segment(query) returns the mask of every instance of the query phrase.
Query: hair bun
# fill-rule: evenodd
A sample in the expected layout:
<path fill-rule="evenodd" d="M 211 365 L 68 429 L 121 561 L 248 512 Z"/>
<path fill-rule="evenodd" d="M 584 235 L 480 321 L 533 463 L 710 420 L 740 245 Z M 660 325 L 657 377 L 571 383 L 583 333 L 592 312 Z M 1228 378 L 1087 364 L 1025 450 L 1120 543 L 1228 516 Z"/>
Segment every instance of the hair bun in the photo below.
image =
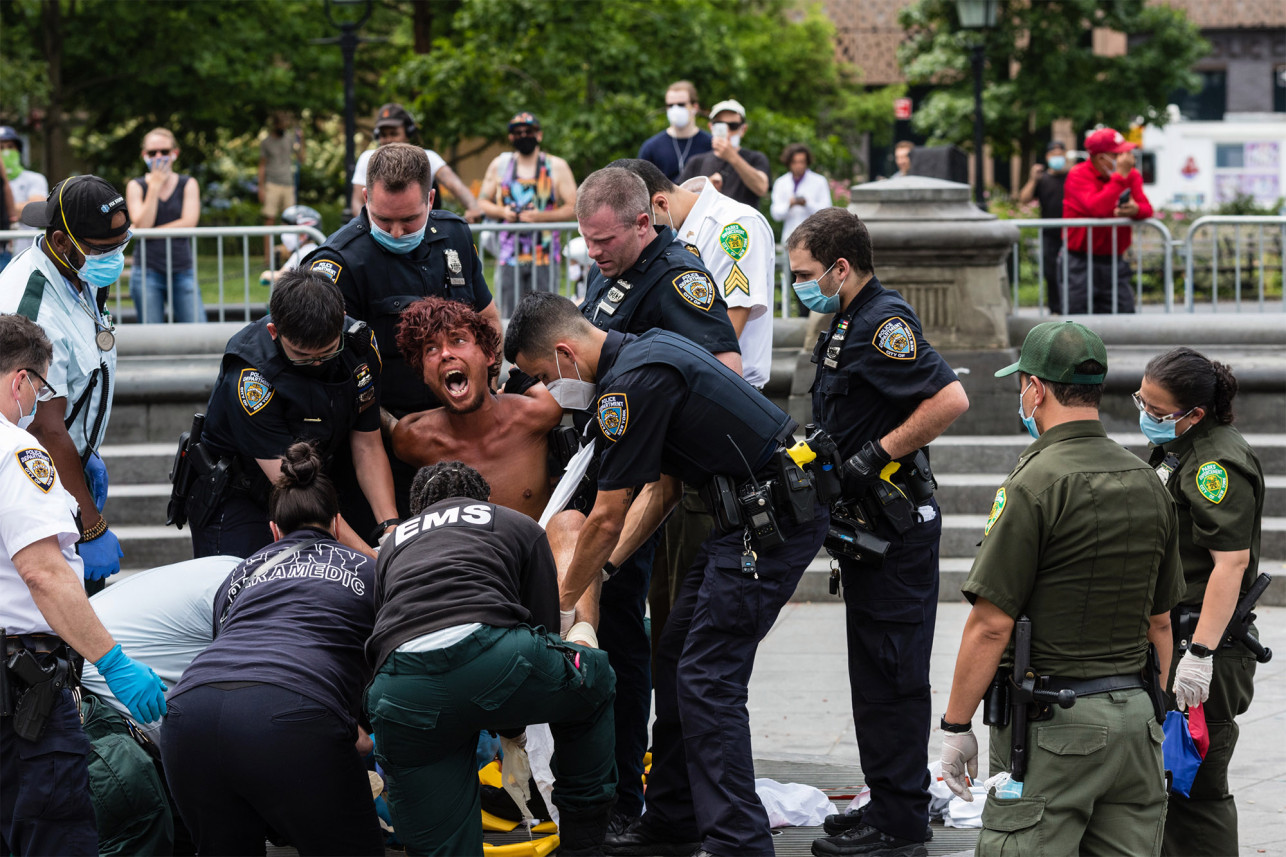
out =
<path fill-rule="evenodd" d="M 290 446 L 281 460 L 281 476 L 279 487 L 306 487 L 312 484 L 321 472 L 322 461 L 315 447 L 308 441 L 299 441 Z"/>

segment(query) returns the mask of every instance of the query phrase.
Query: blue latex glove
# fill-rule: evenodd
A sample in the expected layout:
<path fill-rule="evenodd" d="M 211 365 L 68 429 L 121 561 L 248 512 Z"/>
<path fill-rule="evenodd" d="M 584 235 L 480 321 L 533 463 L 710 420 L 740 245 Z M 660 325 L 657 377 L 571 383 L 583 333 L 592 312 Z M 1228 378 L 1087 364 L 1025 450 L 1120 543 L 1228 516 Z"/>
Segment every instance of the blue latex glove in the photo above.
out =
<path fill-rule="evenodd" d="M 86 580 L 100 580 L 119 572 L 121 568 L 120 563 L 123 553 L 117 536 L 108 528 L 98 538 L 76 545 L 85 567 L 84 576 Z"/>
<path fill-rule="evenodd" d="M 116 644 L 111 650 L 94 664 L 116 698 L 126 706 L 135 720 L 141 723 L 150 723 L 160 719 L 166 712 L 165 692 L 167 687 L 152 669 L 124 655 L 120 644 Z"/>
<path fill-rule="evenodd" d="M 84 472 L 86 482 L 100 515 L 104 508 L 108 493 L 109 481 L 106 465 L 95 451 L 88 460 Z"/>

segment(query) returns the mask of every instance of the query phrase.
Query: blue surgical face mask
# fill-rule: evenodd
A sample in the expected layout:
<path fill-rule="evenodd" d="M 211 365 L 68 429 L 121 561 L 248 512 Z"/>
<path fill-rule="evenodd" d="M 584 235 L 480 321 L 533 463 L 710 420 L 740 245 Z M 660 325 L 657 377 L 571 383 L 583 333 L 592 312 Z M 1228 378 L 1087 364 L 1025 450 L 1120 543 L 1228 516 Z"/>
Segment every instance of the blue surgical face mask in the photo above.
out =
<path fill-rule="evenodd" d="M 845 280 L 841 280 L 839 287 L 834 295 L 827 295 L 822 292 L 819 280 L 823 278 L 834 268 L 835 262 L 818 279 L 793 284 L 794 291 L 801 302 L 812 311 L 825 314 L 838 311 L 841 303 L 839 293 L 843 286 Z"/>
<path fill-rule="evenodd" d="M 428 223 L 427 217 L 425 223 L 415 232 L 405 234 L 399 238 L 380 228 L 372 218 L 370 224 L 372 237 L 383 247 L 393 253 L 403 255 L 410 252 L 422 242 Z"/>
<path fill-rule="evenodd" d="M 1150 442 L 1160 445 L 1177 438 L 1175 423 L 1170 421 L 1157 421 L 1145 412 L 1140 412 L 1139 417 L 1140 430 Z"/>
<path fill-rule="evenodd" d="M 1066 157 L 1061 155 L 1057 156 L 1050 156 L 1047 160 L 1047 164 L 1050 169 L 1056 171 L 1064 169 L 1066 165 Z"/>
<path fill-rule="evenodd" d="M 1025 415 L 1022 402 L 1027 390 L 1031 388 L 1034 378 L 1023 390 L 1020 396 L 1019 409 L 1019 413 L 1022 423 L 1030 435 L 1034 439 L 1039 439 L 1040 433 L 1037 427 L 1034 417 L 1037 408 L 1033 408 L 1031 415 Z"/>
<path fill-rule="evenodd" d="M 85 282 L 96 288 L 105 288 L 116 282 L 122 274 L 124 263 L 124 247 L 110 253 L 96 256 L 92 255 L 87 255 L 84 263 L 78 271 L 80 278 Z"/>

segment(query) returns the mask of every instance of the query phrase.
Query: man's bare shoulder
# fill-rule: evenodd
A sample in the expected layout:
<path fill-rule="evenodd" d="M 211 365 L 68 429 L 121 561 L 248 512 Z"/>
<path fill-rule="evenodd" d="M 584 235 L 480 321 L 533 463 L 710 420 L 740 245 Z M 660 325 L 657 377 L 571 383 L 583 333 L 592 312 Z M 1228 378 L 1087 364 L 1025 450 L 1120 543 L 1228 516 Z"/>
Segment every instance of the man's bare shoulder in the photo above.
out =
<path fill-rule="evenodd" d="M 447 428 L 446 412 L 440 408 L 407 415 L 399 419 L 393 430 L 391 439 L 394 452 L 397 457 L 412 464 L 439 460 L 431 454 L 438 444 L 438 440 L 444 433 Z"/>
<path fill-rule="evenodd" d="M 503 393 L 498 396 L 498 405 L 501 411 L 501 417 L 514 428 L 522 428 L 533 434 L 544 434 L 560 423 L 562 418 L 562 411 L 542 384 L 523 394 L 515 394 Z"/>

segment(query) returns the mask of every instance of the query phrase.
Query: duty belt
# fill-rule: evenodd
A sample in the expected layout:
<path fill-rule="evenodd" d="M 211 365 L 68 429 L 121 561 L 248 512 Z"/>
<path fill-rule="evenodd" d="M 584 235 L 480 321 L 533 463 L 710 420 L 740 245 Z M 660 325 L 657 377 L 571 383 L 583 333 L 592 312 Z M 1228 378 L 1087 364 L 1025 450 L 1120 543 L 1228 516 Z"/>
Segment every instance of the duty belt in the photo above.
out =
<path fill-rule="evenodd" d="M 5 649 L 3 654 L 6 658 L 9 653 L 22 649 L 29 651 L 35 654 L 63 654 L 67 649 L 66 644 L 58 635 L 39 633 L 38 634 L 10 635 L 5 636 Z"/>
<path fill-rule="evenodd" d="M 1144 689 L 1145 685 L 1139 675 L 1122 674 L 1091 679 L 1073 679 L 1051 676 L 1043 682 L 1043 688 L 1055 692 L 1063 690 L 1071 690 L 1078 698 L 1121 690 Z"/>

